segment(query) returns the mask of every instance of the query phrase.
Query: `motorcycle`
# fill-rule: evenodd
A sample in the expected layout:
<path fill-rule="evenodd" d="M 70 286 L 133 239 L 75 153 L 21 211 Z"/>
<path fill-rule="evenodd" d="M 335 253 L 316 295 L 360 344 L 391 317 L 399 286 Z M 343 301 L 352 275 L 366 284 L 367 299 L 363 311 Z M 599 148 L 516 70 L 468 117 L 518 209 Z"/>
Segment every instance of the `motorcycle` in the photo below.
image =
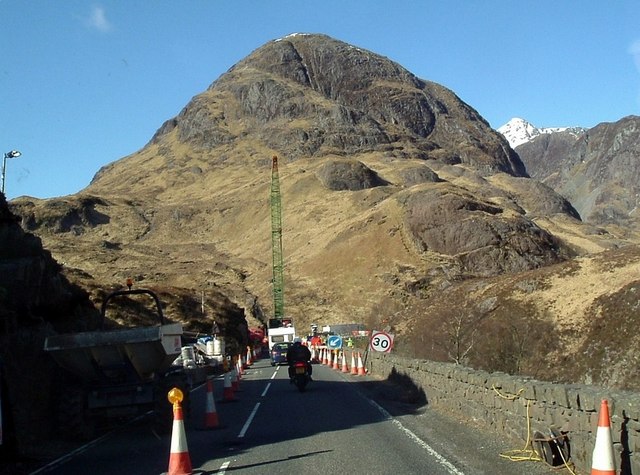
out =
<path fill-rule="evenodd" d="M 306 387 L 310 380 L 307 365 L 305 362 L 300 361 L 294 363 L 293 379 L 295 384 L 300 392 L 305 391 Z"/>

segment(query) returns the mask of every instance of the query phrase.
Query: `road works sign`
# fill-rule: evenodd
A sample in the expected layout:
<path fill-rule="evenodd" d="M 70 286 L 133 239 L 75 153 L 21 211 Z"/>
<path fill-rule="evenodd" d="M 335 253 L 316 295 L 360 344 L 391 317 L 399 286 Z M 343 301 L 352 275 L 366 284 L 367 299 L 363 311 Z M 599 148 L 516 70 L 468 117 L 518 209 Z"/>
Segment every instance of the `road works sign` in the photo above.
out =
<path fill-rule="evenodd" d="M 393 346 L 393 334 L 388 333 L 380 331 L 373 331 L 370 342 L 370 346 L 371 350 L 379 352 L 390 352 Z"/>
<path fill-rule="evenodd" d="M 342 337 L 337 335 L 330 335 L 327 340 L 327 346 L 331 349 L 341 349 L 343 344 Z"/>

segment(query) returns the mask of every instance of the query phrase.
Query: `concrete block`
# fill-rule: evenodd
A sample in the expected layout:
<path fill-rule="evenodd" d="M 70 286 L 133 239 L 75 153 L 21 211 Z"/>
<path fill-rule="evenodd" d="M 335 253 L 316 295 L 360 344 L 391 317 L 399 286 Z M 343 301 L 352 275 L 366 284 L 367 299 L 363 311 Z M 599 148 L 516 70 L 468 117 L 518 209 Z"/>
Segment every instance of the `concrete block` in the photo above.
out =
<path fill-rule="evenodd" d="M 567 385 L 567 398 L 569 403 L 569 407 L 573 409 L 581 409 L 580 405 L 579 403 L 580 399 L 579 395 L 582 389 L 582 386 L 574 385 Z"/>
<path fill-rule="evenodd" d="M 579 399 L 580 409 L 584 411 L 591 412 L 595 412 L 599 411 L 602 399 L 608 399 L 602 391 L 591 388 L 584 386 L 578 395 Z"/>

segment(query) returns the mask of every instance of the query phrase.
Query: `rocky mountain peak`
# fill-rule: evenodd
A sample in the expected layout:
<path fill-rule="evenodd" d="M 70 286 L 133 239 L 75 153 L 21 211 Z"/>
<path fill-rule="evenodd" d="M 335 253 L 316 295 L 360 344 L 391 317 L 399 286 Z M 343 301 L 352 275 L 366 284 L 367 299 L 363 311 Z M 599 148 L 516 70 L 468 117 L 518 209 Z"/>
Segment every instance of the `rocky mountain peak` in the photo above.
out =
<path fill-rule="evenodd" d="M 255 154 L 268 157 L 275 152 L 287 161 L 339 155 L 355 158 L 360 154 L 378 153 L 390 158 L 432 160 L 448 164 L 467 164 L 486 174 L 502 171 L 514 176 L 525 176 L 525 170 L 520 160 L 507 144 L 472 107 L 462 101 L 451 91 L 435 83 L 420 79 L 396 63 L 382 56 L 323 35 L 313 34 L 296 34 L 268 42 L 240 61 L 187 104 L 183 110 L 159 129 L 148 146 L 162 148 L 164 156 L 176 155 L 180 143 L 205 154 L 208 163 L 215 159 L 247 164 L 247 157 Z M 110 189 L 123 184 L 111 182 L 103 169 L 94 182 Z M 130 185 L 139 187 L 142 181 L 132 176 Z M 183 165 L 192 168 L 194 162 Z M 172 167 L 179 164 L 173 159 Z"/>
<path fill-rule="evenodd" d="M 581 127 L 551 127 L 541 128 L 537 127 L 525 120 L 520 118 L 512 118 L 510 121 L 497 129 L 509 142 L 510 146 L 514 149 L 523 144 L 529 142 L 542 135 L 548 134 L 563 133 L 577 137 L 587 130 Z"/>

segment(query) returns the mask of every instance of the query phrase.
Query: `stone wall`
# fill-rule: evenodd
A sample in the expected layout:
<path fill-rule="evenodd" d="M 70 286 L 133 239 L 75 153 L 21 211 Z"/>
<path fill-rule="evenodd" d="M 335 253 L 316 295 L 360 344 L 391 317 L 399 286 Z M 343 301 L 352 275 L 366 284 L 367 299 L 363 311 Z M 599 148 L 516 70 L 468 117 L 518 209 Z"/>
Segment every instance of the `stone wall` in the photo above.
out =
<path fill-rule="evenodd" d="M 602 400 L 608 400 L 616 469 L 622 474 L 640 474 L 640 394 L 606 389 L 584 385 L 567 385 L 544 382 L 524 377 L 517 377 L 502 373 L 491 373 L 475 370 L 452 364 L 405 358 L 389 354 L 371 352 L 366 359 L 366 369 L 371 373 L 385 378 L 395 373 L 411 379 L 415 385 L 425 393 L 428 404 L 440 410 L 460 415 L 485 425 L 491 430 L 505 433 L 522 440 L 524 444 L 536 430 L 549 437 L 552 430 L 568 435 L 571 459 L 579 471 L 585 473 L 590 472 L 599 414 Z"/>

